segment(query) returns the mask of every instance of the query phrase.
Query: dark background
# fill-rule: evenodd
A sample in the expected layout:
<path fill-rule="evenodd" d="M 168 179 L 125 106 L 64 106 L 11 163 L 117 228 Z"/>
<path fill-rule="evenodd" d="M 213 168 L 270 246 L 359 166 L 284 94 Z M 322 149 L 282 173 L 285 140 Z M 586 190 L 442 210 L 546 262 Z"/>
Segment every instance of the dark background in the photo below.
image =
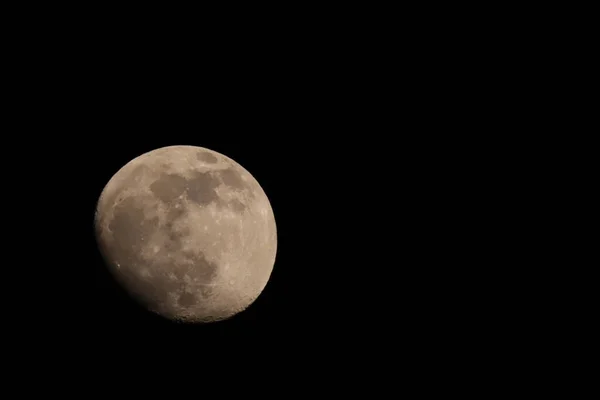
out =
<path fill-rule="evenodd" d="M 397 233 L 391 215 L 382 215 L 390 201 L 385 194 L 395 181 L 380 182 L 378 169 L 389 163 L 383 151 L 360 131 L 377 126 L 367 107 L 357 111 L 347 98 L 325 99 L 291 77 L 284 84 L 285 96 L 272 94 L 274 83 L 250 90 L 236 84 L 211 83 L 185 90 L 199 96 L 183 93 L 183 82 L 174 90 L 156 90 L 149 79 L 129 90 L 130 77 L 118 75 L 99 81 L 87 77 L 80 87 L 57 85 L 51 89 L 63 93 L 44 100 L 48 111 L 38 116 L 37 127 L 46 126 L 52 131 L 35 143 L 42 155 L 38 169 L 45 178 L 37 182 L 34 190 L 53 195 L 35 208 L 37 216 L 47 231 L 44 247 L 44 266 L 36 267 L 38 292 L 45 300 L 38 323 L 43 324 L 44 335 L 40 338 L 53 350 L 60 342 L 61 352 L 105 355 L 123 349 L 147 354 L 146 347 L 172 358 L 182 351 L 206 355 L 216 352 L 259 351 L 270 357 L 317 351 L 314 343 L 334 349 L 347 343 L 339 338 L 359 335 L 366 321 L 378 322 L 382 305 L 393 292 L 378 291 L 379 268 L 395 268 L 393 260 L 379 261 Z M 93 223 L 96 203 L 104 186 L 118 169 L 142 153 L 164 146 L 181 144 L 206 147 L 231 157 L 251 172 L 267 193 L 274 211 L 278 230 L 278 250 L 273 274 L 263 293 L 249 309 L 230 320 L 202 326 L 187 326 L 166 321 L 140 308 L 114 282 L 104 266 L 94 238 Z M 315 77 L 310 79 L 315 85 L 329 82 Z M 367 226 L 386 224 L 385 231 Z"/>
<path fill-rule="evenodd" d="M 522 342 L 526 323 L 538 312 L 531 307 L 517 323 L 509 303 L 518 304 L 519 286 L 527 291 L 540 285 L 528 282 L 522 274 L 538 255 L 524 260 L 512 251 L 530 248 L 531 239 L 538 237 L 515 210 L 531 215 L 540 207 L 526 195 L 546 166 L 540 163 L 534 174 L 523 176 L 520 160 L 539 154 L 537 139 L 531 149 L 523 138 L 538 129 L 540 119 L 531 111 L 537 97 L 555 89 L 543 73 L 554 61 L 530 62 L 541 47 L 535 16 L 510 11 L 535 33 L 528 41 L 499 10 L 471 17 L 472 11 L 426 5 L 423 12 L 372 10 L 347 5 L 325 9 L 229 9 L 219 13 L 150 8 L 74 10 L 49 4 L 45 10 L 28 5 L 20 15 L 8 13 L 3 47 L 2 116 L 3 212 L 2 333 L 11 372 L 22 371 L 33 388 L 49 389 L 30 378 L 37 370 L 60 388 L 75 387 L 72 373 L 88 376 L 93 391 L 127 382 L 153 389 L 160 379 L 184 387 L 219 387 L 204 374 L 261 376 L 262 380 L 232 388 L 251 392 L 267 379 L 275 387 L 282 376 L 298 381 L 285 389 L 295 391 L 320 373 L 330 385 L 352 390 L 372 375 L 399 388 L 406 382 L 417 382 L 418 390 L 448 388 L 436 379 L 441 376 L 470 385 L 489 370 L 480 367 L 512 355 L 511 341 Z M 139 309 L 111 280 L 100 259 L 93 233 L 93 210 L 103 187 L 120 167 L 146 151 L 173 144 L 199 145 L 224 153 L 246 167 L 265 189 L 276 215 L 279 243 L 273 277 L 258 300 L 246 311 L 228 321 L 204 326 L 172 325 Z M 522 364 L 520 355 L 510 361 L 509 371 Z M 163 378 L 170 370 L 177 375 L 172 382 Z M 185 371 L 195 375 L 193 381 L 182 379 Z M 382 385 L 369 383 L 369 394 Z M 468 374 L 457 367 L 469 363 Z"/>
<path fill-rule="evenodd" d="M 426 327 L 437 318 L 430 312 L 421 312 L 435 303 L 434 311 L 441 314 L 443 305 L 430 292 L 443 279 L 434 260 L 443 250 L 431 247 L 432 236 L 443 234 L 432 226 L 430 198 L 415 190 L 414 173 L 425 166 L 407 165 L 403 172 L 397 168 L 407 162 L 398 155 L 407 150 L 398 150 L 393 157 L 386 152 L 387 140 L 362 134 L 368 109 L 357 110 L 351 121 L 333 121 L 342 106 L 330 105 L 328 118 L 301 111 L 299 101 L 285 107 L 273 101 L 267 111 L 249 102 L 244 107 L 223 105 L 220 111 L 200 109 L 183 116 L 178 105 L 158 98 L 155 104 L 131 106 L 125 114 L 100 113 L 93 109 L 71 109 L 64 148 L 50 147 L 43 172 L 47 178 L 34 189 L 53 194 L 50 200 L 35 206 L 37 217 L 47 233 L 41 265 L 35 265 L 37 293 L 33 304 L 42 311 L 34 323 L 45 333 L 38 339 L 44 350 L 88 360 L 93 356 L 121 359 L 121 352 L 140 354 L 134 363 L 150 358 L 185 360 L 195 357 L 224 361 L 250 353 L 267 360 L 284 360 L 285 365 L 311 359 L 341 363 L 357 357 L 373 357 L 403 344 L 410 347 L 439 332 Z M 121 166 L 143 153 L 159 147 L 178 144 L 203 146 L 228 155 L 249 170 L 263 187 L 273 207 L 278 231 L 278 251 L 271 279 L 260 297 L 245 311 L 226 321 L 205 325 L 188 326 L 169 322 L 143 310 L 117 286 L 104 266 L 95 241 L 93 225 L 96 202 L 105 184 Z M 302 97 L 300 101 L 316 105 L 318 99 Z M 63 139 L 53 136 L 53 143 Z M 109 103 L 119 102 L 116 96 Z"/>
<path fill-rule="evenodd" d="M 190 62 L 181 51 L 177 57 L 154 60 L 151 52 L 103 51 L 93 46 L 94 51 L 53 50 L 44 58 L 23 65 L 27 77 L 12 104 L 27 104 L 32 113 L 22 115 L 17 131 L 35 147 L 36 159 L 20 169 L 35 181 L 19 179 L 14 184 L 33 195 L 21 196 L 19 202 L 31 203 L 29 214 L 44 227 L 44 239 L 33 256 L 44 259 L 34 264 L 36 296 L 29 300 L 40 315 L 43 349 L 62 349 L 71 355 L 81 348 L 98 354 L 123 349 L 145 353 L 147 346 L 170 355 L 183 351 L 204 354 L 227 351 L 261 351 L 271 356 L 306 356 L 324 349 L 350 357 L 360 351 L 370 352 L 400 327 L 409 338 L 423 334 L 423 323 L 432 316 L 418 312 L 433 301 L 428 293 L 434 281 L 443 279 L 431 258 L 440 256 L 440 248 L 431 249 L 432 237 L 445 234 L 432 226 L 442 209 L 435 181 L 420 178 L 432 170 L 431 156 L 446 144 L 427 132 L 432 122 L 421 102 L 421 93 L 410 92 L 410 73 L 402 92 L 394 89 L 398 76 L 384 76 L 385 59 L 371 67 L 374 58 L 359 60 L 319 47 L 310 50 L 311 57 L 300 57 L 293 51 L 252 52 L 257 61 L 247 58 L 237 63 L 210 57 L 196 57 Z M 140 309 L 111 281 L 98 252 L 93 233 L 94 208 L 104 186 L 116 171 L 136 156 L 159 147 L 179 144 L 207 147 L 231 157 L 251 172 L 263 187 L 272 204 L 278 228 L 278 253 L 271 280 L 260 297 L 248 310 L 230 320 L 205 326 L 184 326 L 170 323 Z M 354 352 L 343 350 L 354 342 Z"/>
<path fill-rule="evenodd" d="M 79 156 L 81 171 L 71 190 L 78 194 L 69 200 L 70 219 L 76 224 L 77 261 L 67 263 L 69 282 L 64 288 L 77 299 L 79 323 L 104 332 L 109 337 L 124 331 L 143 333 L 143 338 L 158 335 L 172 335 L 174 340 L 182 340 L 188 334 L 210 341 L 223 339 L 225 335 L 243 335 L 247 338 L 299 330 L 326 318 L 328 305 L 319 295 L 326 282 L 344 267 L 333 262 L 337 244 L 334 232 L 330 232 L 342 207 L 339 199 L 331 197 L 336 191 L 330 186 L 340 185 L 330 175 L 339 168 L 335 154 L 328 154 L 306 135 L 302 140 L 294 139 L 294 135 L 266 127 L 239 109 L 232 107 L 217 116 L 206 112 L 183 121 L 176 118 L 173 108 L 147 111 L 134 133 L 120 128 L 113 134 L 103 134 L 101 128 L 95 137 L 88 135 L 88 149 L 83 161 Z M 184 326 L 168 322 L 144 311 L 128 299 L 107 273 L 97 250 L 92 231 L 94 209 L 102 188 L 121 166 L 144 152 L 160 147 L 175 144 L 203 146 L 227 155 L 243 165 L 258 180 L 270 199 L 276 218 L 278 230 L 278 253 L 272 277 L 262 295 L 248 310 L 229 320 L 205 326 Z M 273 109 L 261 118 L 273 123 L 284 118 Z M 119 125 L 126 121 L 119 117 L 107 125 Z M 258 113 L 254 106 L 251 113 Z"/>
<path fill-rule="evenodd" d="M 383 39 L 366 39 L 359 29 L 310 35 L 298 29 L 283 36 L 270 31 L 231 35 L 197 36 L 198 42 L 163 40 L 161 35 L 107 35 L 107 28 L 79 36 L 70 31 L 52 36 L 36 35 L 27 47 L 17 47 L 10 104 L 5 111 L 17 121 L 11 135 L 24 143 L 7 148 L 5 162 L 17 164 L 20 174 L 10 182 L 17 195 L 8 200 L 24 212 L 7 213 L 16 220 L 14 253 L 25 266 L 10 291 L 17 291 L 6 312 L 16 314 L 17 333 L 23 325 L 41 353 L 94 360 L 108 355 L 116 362 L 132 352 L 149 357 L 201 358 L 227 360 L 224 353 L 255 352 L 266 358 L 334 360 L 343 364 L 346 359 L 387 354 L 400 345 L 406 352 L 423 351 L 444 339 L 438 335 L 453 328 L 443 325 L 458 312 L 448 307 L 442 289 L 452 272 L 438 258 L 453 258 L 447 239 L 453 236 L 454 198 L 460 196 L 460 176 L 448 168 L 462 161 L 447 149 L 462 143 L 443 129 L 462 129 L 450 107 L 436 107 L 456 100 L 435 69 L 436 63 L 418 55 L 425 51 L 409 39 L 401 48 L 390 47 L 383 24 L 376 29 Z M 171 323 L 142 310 L 111 280 L 100 258 L 93 232 L 94 208 L 104 186 L 116 171 L 136 156 L 159 147 L 180 144 L 206 147 L 232 157 L 254 175 L 271 200 L 278 228 L 278 251 L 272 277 L 261 296 L 249 309 L 230 320 L 203 326 L 188 326 Z M 43 239 L 31 247 L 29 225 L 18 222 L 23 217 L 33 220 Z M 403 54 L 401 66 L 393 60 Z M 25 286 L 33 295 L 21 295 Z"/>

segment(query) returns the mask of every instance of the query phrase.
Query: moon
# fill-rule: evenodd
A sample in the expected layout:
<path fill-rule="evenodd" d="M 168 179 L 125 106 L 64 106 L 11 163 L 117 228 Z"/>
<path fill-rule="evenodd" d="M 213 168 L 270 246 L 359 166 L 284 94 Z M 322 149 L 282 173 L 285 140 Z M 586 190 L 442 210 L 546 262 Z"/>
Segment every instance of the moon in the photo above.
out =
<path fill-rule="evenodd" d="M 211 322 L 227 319 L 244 310 L 256 300 L 266 286 L 274 266 L 277 248 L 277 234 L 273 210 L 265 192 L 253 176 L 239 164 L 227 156 L 205 148 L 193 146 L 168 146 L 145 153 L 127 163 L 107 183 L 98 200 L 94 220 L 95 232 L 100 251 L 112 275 L 132 297 L 150 311 L 170 320 L 195 323 Z"/>

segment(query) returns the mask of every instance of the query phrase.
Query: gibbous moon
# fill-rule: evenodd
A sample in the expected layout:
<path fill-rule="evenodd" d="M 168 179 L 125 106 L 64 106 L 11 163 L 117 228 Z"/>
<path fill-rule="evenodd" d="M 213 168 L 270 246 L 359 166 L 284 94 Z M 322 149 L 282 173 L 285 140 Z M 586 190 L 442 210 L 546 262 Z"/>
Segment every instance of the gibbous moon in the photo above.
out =
<path fill-rule="evenodd" d="M 273 212 L 267 196 L 255 178 L 239 164 L 224 155 L 208 149 L 194 146 L 170 146 L 154 150 L 135 158 L 119 170 L 106 185 L 99 198 L 95 216 L 96 239 L 107 265 L 114 277 L 135 299 L 149 310 L 168 319 L 189 322 L 210 322 L 229 318 L 242 311 L 255 301 L 267 284 L 275 262 L 277 243 L 276 225 Z"/>

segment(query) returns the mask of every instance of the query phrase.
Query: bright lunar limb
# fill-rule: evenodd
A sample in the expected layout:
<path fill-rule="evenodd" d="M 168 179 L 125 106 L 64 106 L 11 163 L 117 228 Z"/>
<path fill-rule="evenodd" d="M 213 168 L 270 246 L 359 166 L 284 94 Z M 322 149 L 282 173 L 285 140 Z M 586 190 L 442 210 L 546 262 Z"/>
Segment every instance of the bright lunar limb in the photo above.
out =
<path fill-rule="evenodd" d="M 99 198 L 95 216 L 96 237 L 102 254 L 111 272 L 119 283 L 139 302 L 151 311 L 169 319 L 190 322 L 207 322 L 227 319 L 242 311 L 255 301 L 267 284 L 274 265 L 277 247 L 277 238 L 274 214 L 266 194 L 253 176 L 240 165 L 226 156 L 206 148 L 191 146 L 170 146 L 154 150 L 135 158 L 118 171 L 106 185 Z"/>

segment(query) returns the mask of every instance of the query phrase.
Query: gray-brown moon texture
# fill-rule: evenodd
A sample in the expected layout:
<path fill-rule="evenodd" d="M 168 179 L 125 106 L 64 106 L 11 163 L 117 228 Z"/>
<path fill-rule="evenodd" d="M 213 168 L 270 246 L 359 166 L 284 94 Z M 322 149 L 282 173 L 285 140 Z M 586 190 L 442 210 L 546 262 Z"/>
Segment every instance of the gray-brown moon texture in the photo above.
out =
<path fill-rule="evenodd" d="M 148 152 L 130 161 L 111 178 L 100 195 L 95 214 L 96 237 L 102 255 L 110 271 L 126 291 L 147 309 L 168 319 L 187 322 L 209 322 L 227 319 L 244 310 L 256 300 L 267 284 L 274 265 L 277 247 L 276 225 L 272 208 L 266 194 L 254 177 L 238 163 L 224 155 L 208 149 L 194 146 L 168 146 Z"/>

